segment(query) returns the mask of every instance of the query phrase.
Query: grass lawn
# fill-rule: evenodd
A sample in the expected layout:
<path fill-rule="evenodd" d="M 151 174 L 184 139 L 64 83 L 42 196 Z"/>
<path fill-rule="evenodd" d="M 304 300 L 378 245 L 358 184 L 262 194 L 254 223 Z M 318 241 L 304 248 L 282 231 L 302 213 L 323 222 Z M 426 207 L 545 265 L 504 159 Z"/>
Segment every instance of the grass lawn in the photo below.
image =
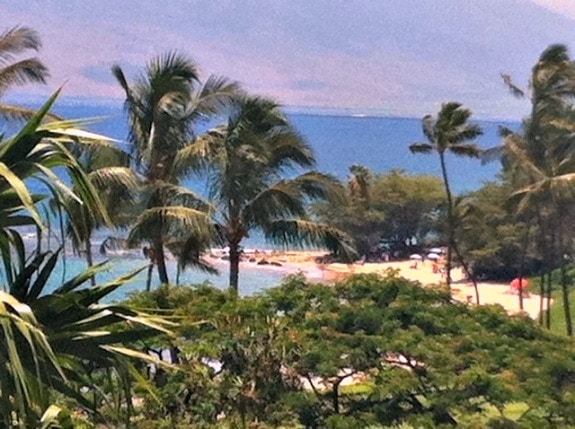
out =
<path fill-rule="evenodd" d="M 564 306 L 561 290 L 553 291 L 553 298 L 554 302 L 551 308 L 551 331 L 557 334 L 566 335 L 566 326 Z M 574 320 L 575 314 L 575 290 L 571 290 L 569 294 L 569 306 L 571 314 L 571 319 Z"/>

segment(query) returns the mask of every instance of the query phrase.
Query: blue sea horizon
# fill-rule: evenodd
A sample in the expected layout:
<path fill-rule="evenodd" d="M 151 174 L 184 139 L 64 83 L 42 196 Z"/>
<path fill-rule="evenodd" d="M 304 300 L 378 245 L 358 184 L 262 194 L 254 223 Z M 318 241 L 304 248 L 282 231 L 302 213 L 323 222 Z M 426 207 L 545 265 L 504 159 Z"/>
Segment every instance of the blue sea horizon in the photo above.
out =
<path fill-rule="evenodd" d="M 421 128 L 421 118 L 359 114 L 343 109 L 295 109 L 287 106 L 284 110 L 301 134 L 309 143 L 316 153 L 317 169 L 335 176 L 341 180 L 346 180 L 349 167 L 353 164 L 362 164 L 376 173 L 385 173 L 394 169 L 404 171 L 410 174 L 429 174 L 442 177 L 439 162 L 435 155 L 414 155 L 409 150 L 409 144 L 425 141 Z M 67 119 L 86 118 L 98 118 L 98 121 L 89 126 L 89 130 L 114 138 L 122 144 L 127 138 L 128 133 L 122 100 L 113 99 L 63 98 L 55 102 L 53 112 Z M 448 171 L 454 192 L 461 193 L 478 189 L 484 182 L 496 180 L 501 165 L 496 162 L 484 165 L 477 159 L 456 158 L 447 154 Z M 478 120 L 471 118 L 483 128 L 484 134 L 477 140 L 477 144 L 484 149 L 500 145 L 499 127 L 504 126 L 513 129 L 520 128 L 520 122 L 505 120 Z M 29 101 L 25 105 L 32 108 L 38 108 L 41 104 Z M 188 185 L 197 188 L 197 181 L 191 178 Z M 9 135 L 16 130 L 8 128 L 4 134 Z M 205 128 L 214 124 L 200 124 Z"/>

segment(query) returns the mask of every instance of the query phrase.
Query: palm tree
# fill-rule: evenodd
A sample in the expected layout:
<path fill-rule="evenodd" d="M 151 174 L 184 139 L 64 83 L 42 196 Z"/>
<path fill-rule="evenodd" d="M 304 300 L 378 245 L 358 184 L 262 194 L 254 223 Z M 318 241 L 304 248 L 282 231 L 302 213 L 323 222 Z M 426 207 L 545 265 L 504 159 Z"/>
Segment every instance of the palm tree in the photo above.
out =
<path fill-rule="evenodd" d="M 28 27 L 16 26 L 0 34 L 0 98 L 10 89 L 14 86 L 18 86 L 25 85 L 29 83 L 45 83 L 48 76 L 48 71 L 44 64 L 36 58 L 28 58 L 16 60 L 17 56 L 28 50 L 38 51 L 41 47 L 41 42 L 37 33 Z M 26 119 L 32 116 L 34 111 L 30 109 L 0 103 L 0 116 L 9 119 Z"/>
<path fill-rule="evenodd" d="M 359 203 L 359 206 L 365 209 L 369 208 L 370 202 L 370 183 L 372 176 L 370 170 L 363 166 L 358 164 L 354 164 L 349 168 L 350 176 L 348 183 L 348 192 L 352 200 L 353 201 Z"/>
<path fill-rule="evenodd" d="M 168 238 L 175 235 L 182 236 L 200 229 L 202 236 L 209 235 L 209 216 L 201 210 L 206 207 L 196 195 L 179 185 L 190 172 L 191 165 L 181 164 L 176 168 L 174 162 L 179 152 L 186 148 L 195 135 L 194 127 L 202 120 L 206 120 L 222 111 L 238 91 L 238 85 L 225 79 L 212 76 L 207 79 L 204 84 L 200 84 L 196 64 L 181 54 L 171 52 L 154 59 L 148 65 L 145 73 L 130 86 L 120 66 L 113 66 L 113 73 L 126 94 L 125 108 L 128 114 L 129 138 L 138 171 L 144 178 L 144 190 L 140 198 L 141 212 L 131 230 L 128 241 L 132 246 L 147 241 L 162 284 L 169 282 L 165 260 L 165 245 Z"/>
<path fill-rule="evenodd" d="M 72 151 L 78 158 L 91 183 L 98 194 L 103 207 L 115 227 L 127 226 L 130 219 L 128 214 L 132 211 L 132 207 L 139 180 L 135 173 L 129 166 L 129 158 L 127 154 L 117 147 L 110 141 L 104 142 L 101 138 L 94 144 L 89 144 L 85 139 L 73 145 Z M 84 251 L 88 267 L 93 266 L 92 243 L 92 235 L 94 230 L 105 226 L 97 216 L 93 216 L 91 211 L 79 201 L 71 199 L 66 229 L 74 250 L 79 253 Z M 94 276 L 91 280 L 93 286 L 97 283 Z"/>
<path fill-rule="evenodd" d="M 563 45 L 551 45 L 542 54 L 532 70 L 530 85 L 531 114 L 523 123 L 522 132 L 502 131 L 503 145 L 488 152 L 489 155 L 503 155 L 504 176 L 515 188 L 514 197 L 517 203 L 517 212 L 521 215 L 531 214 L 537 221 L 540 226 L 539 247 L 547 272 L 547 303 L 549 304 L 551 293 L 551 271 L 559 265 L 562 271 L 561 282 L 567 332 L 569 336 L 573 334 L 565 266 L 567 262 L 563 257 L 570 253 L 573 225 L 569 224 L 570 215 L 574 209 L 573 204 L 575 196 L 572 191 L 572 182 L 575 177 L 575 159 L 573 150 L 575 143 L 573 136 L 573 107 L 572 100 L 575 95 L 575 63 L 570 59 L 567 48 Z M 523 99 L 527 93 L 513 84 L 509 76 L 504 75 L 503 79 L 513 95 Z M 547 308 L 547 324 L 550 325 L 549 308 Z"/>
<path fill-rule="evenodd" d="M 423 143 L 414 143 L 409 148 L 412 153 L 422 153 L 427 154 L 435 151 L 439 156 L 447 203 L 448 235 L 448 247 L 446 265 L 447 274 L 446 279 L 447 287 L 450 288 L 451 280 L 452 251 L 456 245 L 455 238 L 454 204 L 447 173 L 446 162 L 446 153 L 450 152 L 457 156 L 473 157 L 478 158 L 481 152 L 480 148 L 471 142 L 482 134 L 481 128 L 476 124 L 468 122 L 472 112 L 464 108 L 460 103 L 454 102 L 444 103 L 436 119 L 427 114 L 423 119 L 422 123 L 423 133 L 429 142 Z"/>
<path fill-rule="evenodd" d="M 186 163 L 188 159 L 200 158 L 204 160 L 208 175 L 210 197 L 215 210 L 216 231 L 220 233 L 229 248 L 230 266 L 229 286 L 232 291 L 238 293 L 238 284 L 241 243 L 253 230 L 260 230 L 270 242 L 282 245 L 324 245 L 344 257 L 350 258 L 355 255 L 345 235 L 334 228 L 313 222 L 306 217 L 306 201 L 331 197 L 341 191 L 332 178 L 314 171 L 306 172 L 292 178 L 284 178 L 301 167 L 306 169 L 315 166 L 315 159 L 311 149 L 282 113 L 276 103 L 267 99 L 247 96 L 237 101 L 231 111 L 227 123 L 211 130 L 181 154 L 176 163 Z"/>

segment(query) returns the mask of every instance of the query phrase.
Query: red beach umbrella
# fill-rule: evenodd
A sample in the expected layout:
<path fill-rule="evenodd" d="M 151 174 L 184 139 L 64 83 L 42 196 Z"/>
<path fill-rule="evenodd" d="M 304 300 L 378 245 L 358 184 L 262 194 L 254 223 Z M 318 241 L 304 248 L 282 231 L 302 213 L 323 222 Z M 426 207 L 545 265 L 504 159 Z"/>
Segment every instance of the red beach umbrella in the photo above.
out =
<path fill-rule="evenodd" d="M 527 288 L 529 284 L 528 280 L 524 278 L 522 279 L 518 278 L 514 278 L 516 279 L 512 280 L 510 285 L 512 289 L 517 289 L 515 290 L 523 289 Z"/>

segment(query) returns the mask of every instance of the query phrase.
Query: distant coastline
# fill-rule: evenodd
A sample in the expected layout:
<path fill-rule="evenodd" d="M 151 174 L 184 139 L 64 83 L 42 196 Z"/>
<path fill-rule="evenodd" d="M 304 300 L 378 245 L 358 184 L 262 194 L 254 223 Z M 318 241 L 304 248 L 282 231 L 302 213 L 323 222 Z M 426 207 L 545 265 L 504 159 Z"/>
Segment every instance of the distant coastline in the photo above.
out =
<path fill-rule="evenodd" d="M 424 114 L 411 113 L 405 114 L 382 109 L 338 107 L 284 105 L 283 108 L 286 114 L 293 115 L 336 117 L 371 118 L 420 120 Z M 56 106 L 70 107 L 77 106 L 89 106 L 114 109 L 123 106 L 124 99 L 120 98 L 100 97 L 66 96 L 62 94 L 57 101 Z M 36 107 L 42 105 L 51 94 L 32 94 L 13 92 L 4 97 L 5 102 L 31 107 Z M 522 118 L 509 118 L 487 117 L 476 116 L 476 120 L 483 123 L 492 123 L 519 124 Z"/>

